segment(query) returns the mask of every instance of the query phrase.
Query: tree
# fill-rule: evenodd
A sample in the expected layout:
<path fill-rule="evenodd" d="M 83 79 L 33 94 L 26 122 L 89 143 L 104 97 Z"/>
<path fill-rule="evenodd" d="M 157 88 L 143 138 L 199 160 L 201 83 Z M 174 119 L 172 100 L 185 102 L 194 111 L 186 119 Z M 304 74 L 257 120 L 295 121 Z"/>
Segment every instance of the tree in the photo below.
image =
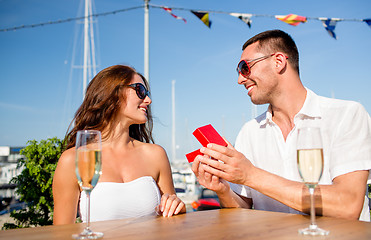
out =
<path fill-rule="evenodd" d="M 21 174 L 13 178 L 9 183 L 15 183 L 17 187 L 15 192 L 20 196 L 20 200 L 27 203 L 27 208 L 12 212 L 9 216 L 15 219 L 15 223 L 5 223 L 2 229 L 18 228 L 48 225 L 52 224 L 53 214 L 53 209 L 52 182 L 57 162 L 61 154 L 63 145 L 62 141 L 55 137 L 45 140 L 41 140 L 39 144 L 36 140 L 28 141 L 27 146 L 19 153 L 25 157 L 20 159 L 17 167 L 19 168 L 23 167 Z"/>

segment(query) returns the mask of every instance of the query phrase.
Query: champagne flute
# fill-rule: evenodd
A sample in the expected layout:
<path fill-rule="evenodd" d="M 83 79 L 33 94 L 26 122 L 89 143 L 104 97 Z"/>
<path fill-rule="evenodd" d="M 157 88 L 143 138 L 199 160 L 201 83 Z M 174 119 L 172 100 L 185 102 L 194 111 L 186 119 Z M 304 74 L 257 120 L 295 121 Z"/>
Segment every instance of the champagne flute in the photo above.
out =
<path fill-rule="evenodd" d="M 311 222 L 309 227 L 304 229 L 299 229 L 299 233 L 305 235 L 328 235 L 329 231 L 321 229 L 316 225 L 315 218 L 314 190 L 318 183 L 322 175 L 324 162 L 323 157 L 323 153 L 322 140 L 320 130 L 320 128 L 310 127 L 306 127 L 298 129 L 297 148 L 297 160 L 299 173 L 306 186 L 308 187 L 310 195 L 310 216 Z"/>
<path fill-rule="evenodd" d="M 85 191 L 87 199 L 86 214 L 86 218 L 87 224 L 85 229 L 79 234 L 75 234 L 71 236 L 75 239 L 98 239 L 103 237 L 103 233 L 99 232 L 93 232 L 90 228 L 90 194 L 93 189 L 97 183 L 99 178 L 101 174 L 101 152 L 102 148 L 101 137 L 101 132 L 96 130 L 82 130 L 77 132 L 76 141 L 76 169 L 75 169 L 79 184 L 83 191 Z"/>

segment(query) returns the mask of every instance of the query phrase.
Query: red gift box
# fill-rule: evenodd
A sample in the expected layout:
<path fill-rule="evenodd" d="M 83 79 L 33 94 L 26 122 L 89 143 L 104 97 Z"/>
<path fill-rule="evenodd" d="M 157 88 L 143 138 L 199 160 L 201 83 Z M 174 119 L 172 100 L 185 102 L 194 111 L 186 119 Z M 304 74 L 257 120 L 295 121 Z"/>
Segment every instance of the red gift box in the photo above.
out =
<path fill-rule="evenodd" d="M 224 140 L 213 127 L 210 123 L 207 125 L 203 126 L 196 129 L 193 133 L 193 134 L 204 147 L 207 147 L 208 142 L 209 143 L 213 143 L 227 147 L 227 143 Z M 186 157 L 189 163 L 193 162 L 196 156 L 201 154 L 200 149 L 197 150 L 190 153 L 186 154 Z"/>
<path fill-rule="evenodd" d="M 202 145 L 202 146 L 207 147 L 208 142 L 209 143 L 213 143 L 227 147 L 227 143 L 224 140 L 213 127 L 211 124 L 201 127 L 197 128 L 193 133 L 193 134 L 198 140 Z"/>
<path fill-rule="evenodd" d="M 197 150 L 190 153 L 186 154 L 186 157 L 189 163 L 193 162 L 195 158 L 197 155 L 201 155 L 200 149 Z"/>

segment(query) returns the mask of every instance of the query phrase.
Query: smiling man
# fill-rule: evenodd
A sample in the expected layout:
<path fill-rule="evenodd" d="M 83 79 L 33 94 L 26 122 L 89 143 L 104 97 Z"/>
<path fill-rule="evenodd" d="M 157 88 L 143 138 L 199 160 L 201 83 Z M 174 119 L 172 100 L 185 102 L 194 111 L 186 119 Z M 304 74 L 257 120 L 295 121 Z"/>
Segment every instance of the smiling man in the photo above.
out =
<path fill-rule="evenodd" d="M 328 98 L 317 95 L 302 84 L 299 74 L 299 54 L 294 40 L 285 32 L 278 30 L 272 30 L 258 34 L 247 41 L 243 46 L 243 51 L 237 67 L 238 75 L 238 83 L 246 88 L 253 104 L 269 104 L 267 111 L 244 125 L 237 137 L 235 147 L 230 144 L 226 147 L 211 143 L 200 151 L 205 155 L 198 155 L 191 167 L 202 185 L 216 192 L 223 207 L 240 207 L 292 213 L 309 213 L 308 203 L 309 193 L 301 179 L 297 168 L 296 143 L 298 128 L 309 125 L 319 127 L 322 134 L 324 163 L 323 174 L 315 193 L 316 212 L 320 215 L 370 221 L 366 191 L 367 180 L 371 178 L 369 171 L 371 167 L 371 118 L 360 103 Z"/>

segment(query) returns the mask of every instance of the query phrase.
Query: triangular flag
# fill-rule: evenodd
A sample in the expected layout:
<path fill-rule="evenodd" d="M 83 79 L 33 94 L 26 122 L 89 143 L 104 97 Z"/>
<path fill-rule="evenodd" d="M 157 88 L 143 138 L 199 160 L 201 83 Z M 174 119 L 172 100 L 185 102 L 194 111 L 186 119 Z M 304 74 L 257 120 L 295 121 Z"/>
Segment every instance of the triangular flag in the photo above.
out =
<path fill-rule="evenodd" d="M 371 19 L 363 19 L 363 21 L 367 23 L 370 28 L 371 26 Z"/>
<path fill-rule="evenodd" d="M 249 26 L 250 29 L 251 27 L 252 19 L 251 21 L 252 14 L 240 13 L 230 13 L 230 15 L 238 18 L 244 22 Z"/>
<path fill-rule="evenodd" d="M 182 20 L 186 23 L 187 23 L 186 19 L 183 18 L 175 15 L 175 14 L 172 13 L 172 9 L 167 7 L 161 7 L 166 11 L 172 16 L 177 19 Z"/>
<path fill-rule="evenodd" d="M 194 11 L 190 11 L 199 18 L 206 26 L 210 28 L 211 27 L 211 23 L 212 23 L 209 19 L 209 12 Z"/>
<path fill-rule="evenodd" d="M 276 15 L 275 18 L 289 24 L 293 26 L 296 26 L 301 23 L 305 23 L 307 20 L 307 18 L 305 17 L 294 14 L 290 14 L 286 15 Z"/>
<path fill-rule="evenodd" d="M 327 31 L 330 35 L 332 37 L 335 39 L 337 39 L 336 35 L 334 31 L 336 26 L 337 21 L 339 21 L 339 19 L 331 18 L 320 18 L 321 22 L 322 20 L 323 25 Z"/>

